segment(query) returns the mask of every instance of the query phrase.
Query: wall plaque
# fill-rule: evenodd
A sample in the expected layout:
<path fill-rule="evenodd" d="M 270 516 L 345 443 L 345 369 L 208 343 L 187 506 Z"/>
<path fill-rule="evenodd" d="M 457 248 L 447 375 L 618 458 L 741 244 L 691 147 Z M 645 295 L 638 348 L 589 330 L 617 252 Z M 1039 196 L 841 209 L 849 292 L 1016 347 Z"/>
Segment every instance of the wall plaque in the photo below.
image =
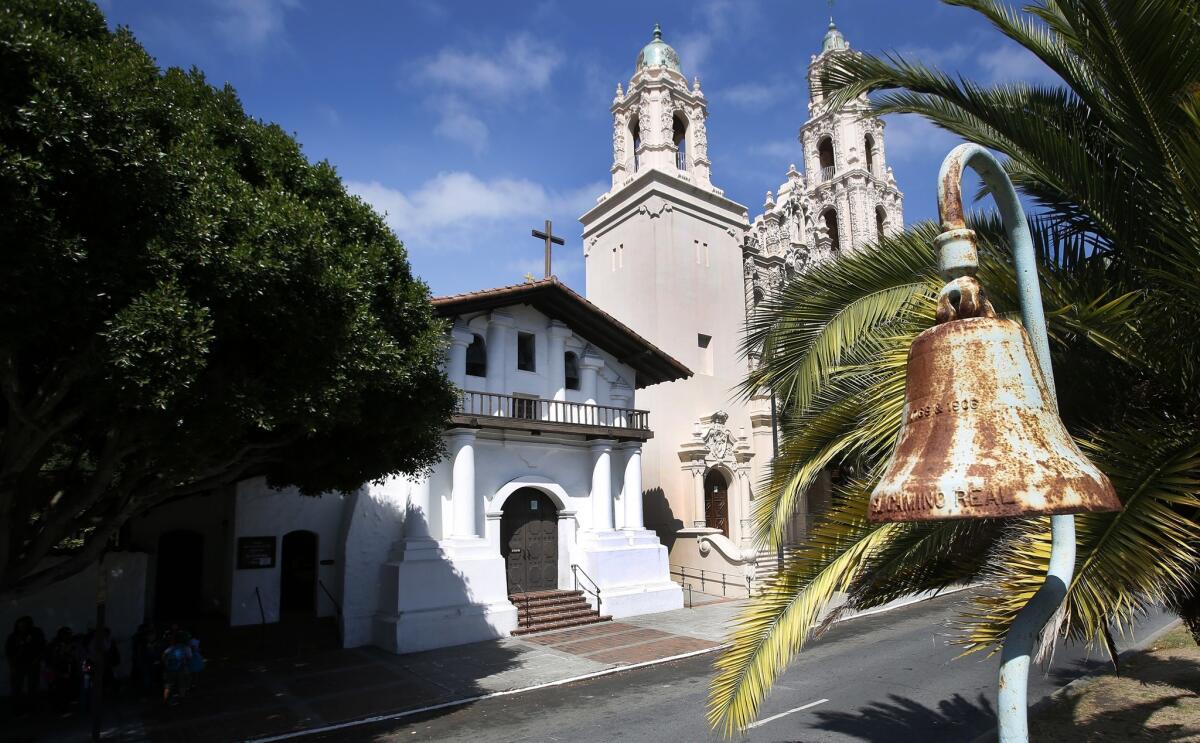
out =
<path fill-rule="evenodd" d="M 238 570 L 251 569 L 263 569 L 276 567 L 276 548 L 277 540 L 276 536 L 254 536 L 252 537 L 239 537 L 237 541 L 237 558 L 236 565 Z"/>

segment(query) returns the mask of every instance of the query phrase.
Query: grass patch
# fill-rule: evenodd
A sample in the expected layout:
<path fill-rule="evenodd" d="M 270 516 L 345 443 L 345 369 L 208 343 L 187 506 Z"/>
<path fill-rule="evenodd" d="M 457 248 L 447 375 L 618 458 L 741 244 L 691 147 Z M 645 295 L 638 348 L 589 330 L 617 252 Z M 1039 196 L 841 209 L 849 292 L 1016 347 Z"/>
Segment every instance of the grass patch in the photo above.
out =
<path fill-rule="evenodd" d="M 1200 741 L 1200 650 L 1187 631 L 1181 627 L 1165 634 L 1146 649 L 1123 657 L 1119 676 L 1111 673 L 1084 680 L 1068 688 L 1048 705 L 1030 716 L 1030 737 L 1039 741 L 1071 742 L 1086 741 Z"/>

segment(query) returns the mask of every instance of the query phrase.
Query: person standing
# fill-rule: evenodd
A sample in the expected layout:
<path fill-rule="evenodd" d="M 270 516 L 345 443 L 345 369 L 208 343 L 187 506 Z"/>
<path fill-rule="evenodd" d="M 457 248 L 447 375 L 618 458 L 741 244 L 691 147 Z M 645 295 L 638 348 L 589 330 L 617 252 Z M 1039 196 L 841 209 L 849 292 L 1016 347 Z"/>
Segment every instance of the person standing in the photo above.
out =
<path fill-rule="evenodd" d="M 10 675 L 10 692 L 12 696 L 14 712 L 19 715 L 28 714 L 38 691 L 41 672 L 41 663 L 46 644 L 43 632 L 37 627 L 30 616 L 23 616 L 16 620 L 12 633 L 7 637 L 6 652 Z"/>

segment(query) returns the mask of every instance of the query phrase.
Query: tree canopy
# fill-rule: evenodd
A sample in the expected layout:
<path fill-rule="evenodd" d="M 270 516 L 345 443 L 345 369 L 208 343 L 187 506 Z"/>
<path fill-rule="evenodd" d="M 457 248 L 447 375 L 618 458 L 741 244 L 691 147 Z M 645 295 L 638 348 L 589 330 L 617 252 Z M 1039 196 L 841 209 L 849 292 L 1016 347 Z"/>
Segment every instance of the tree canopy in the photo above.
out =
<path fill-rule="evenodd" d="M 367 481 L 429 467 L 441 454 L 441 431 L 453 404 L 454 390 L 440 370 L 443 328 L 433 313 L 426 286 L 412 275 L 403 245 L 369 206 L 347 193 L 331 164 L 308 162 L 296 141 L 279 127 L 248 117 L 232 87 L 214 88 L 197 69 L 161 71 L 127 29 L 110 30 L 97 6 L 85 0 L 9 0 L 0 7 L 0 243 L 4 246 L 0 306 L 0 594 L 21 593 L 73 573 L 95 559 L 130 516 L 170 499 L 218 489 L 255 475 L 309 494 L 357 488 Z"/>

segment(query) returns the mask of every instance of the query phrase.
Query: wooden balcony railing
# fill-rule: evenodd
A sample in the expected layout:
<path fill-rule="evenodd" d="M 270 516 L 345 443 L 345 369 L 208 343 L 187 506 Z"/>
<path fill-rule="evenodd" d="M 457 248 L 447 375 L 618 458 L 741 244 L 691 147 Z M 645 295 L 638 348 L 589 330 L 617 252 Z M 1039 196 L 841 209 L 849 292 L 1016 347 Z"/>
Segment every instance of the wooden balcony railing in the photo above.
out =
<path fill-rule="evenodd" d="M 490 422 L 500 427 L 533 430 L 549 430 L 582 432 L 586 429 L 623 438 L 647 439 L 651 437 L 648 421 L 648 411 L 528 397 L 461 390 L 458 408 L 454 417 L 456 425 L 478 419 L 499 419 Z"/>

